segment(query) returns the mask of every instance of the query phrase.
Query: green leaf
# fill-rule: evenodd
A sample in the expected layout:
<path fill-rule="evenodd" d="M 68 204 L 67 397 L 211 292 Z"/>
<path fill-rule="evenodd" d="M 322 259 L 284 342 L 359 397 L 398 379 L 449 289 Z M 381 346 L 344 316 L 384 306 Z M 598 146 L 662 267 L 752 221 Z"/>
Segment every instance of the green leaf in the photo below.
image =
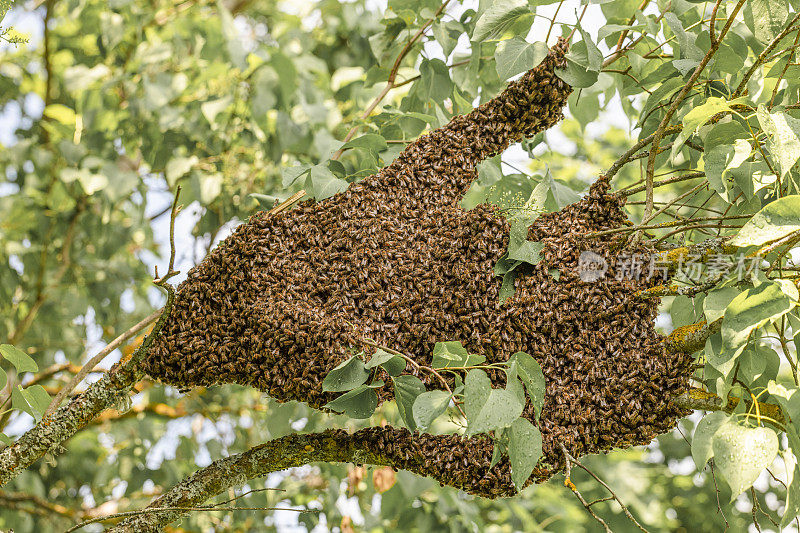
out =
<path fill-rule="evenodd" d="M 568 53 L 569 59 L 580 66 L 585 68 L 590 71 L 598 72 L 602 69 L 603 55 L 593 41 L 588 33 L 579 27 L 582 38 L 580 42 L 583 46 L 577 47 L 573 46 Z"/>
<path fill-rule="evenodd" d="M 498 182 L 504 177 L 501 168 L 501 164 L 500 157 L 496 155 L 496 157 L 484 160 L 479 163 L 477 167 L 478 173 L 478 177 L 477 182 L 484 186 L 489 186 Z"/>
<path fill-rule="evenodd" d="M 658 106 L 663 105 L 663 102 L 668 99 L 670 95 L 680 89 L 684 84 L 682 79 L 676 76 L 665 80 L 656 88 L 652 92 L 647 98 L 641 112 L 639 126 L 642 126 L 642 120 L 649 115 L 652 110 Z"/>
<path fill-rule="evenodd" d="M 233 64 L 242 71 L 247 67 L 247 53 L 244 49 L 239 32 L 234 22 L 234 18 L 223 2 L 219 0 L 215 3 L 221 24 L 222 33 L 225 39 L 229 56 Z M 210 119 L 209 122 L 214 122 Z"/>
<path fill-rule="evenodd" d="M 379 347 L 372 356 L 365 366 L 366 369 L 371 369 L 377 366 L 381 365 L 386 362 L 397 356 L 386 351 L 380 348 Z"/>
<path fill-rule="evenodd" d="M 524 407 L 511 391 L 504 389 L 491 389 L 491 381 L 486 373 L 478 369 L 468 371 L 465 381 L 465 412 L 468 422 L 466 435 L 472 435 L 506 427 L 512 424 L 514 420 L 521 415 Z"/>
<path fill-rule="evenodd" d="M 787 387 L 777 383 L 773 380 L 770 380 L 767 387 L 769 394 L 776 398 L 780 404 L 788 418 L 794 424 L 800 423 L 800 394 L 798 394 L 798 387 L 794 386 Z"/>
<path fill-rule="evenodd" d="M 631 31 L 639 31 L 647 27 L 643 24 L 628 25 L 614 24 L 604 24 L 598 31 L 598 42 L 612 35 L 622 32 L 626 30 Z"/>
<path fill-rule="evenodd" d="M 494 440 L 493 452 L 492 457 L 489 468 L 491 469 L 495 467 L 506 453 L 507 455 L 507 448 L 497 437 Z M 506 430 L 502 430 L 505 432 Z"/>
<path fill-rule="evenodd" d="M 460 361 L 468 357 L 468 352 L 459 341 L 447 341 L 443 342 L 437 342 L 434 347 L 433 352 L 434 357 L 438 355 L 440 357 L 450 361 Z"/>
<path fill-rule="evenodd" d="M 509 271 L 504 274 L 499 292 L 499 301 L 502 303 L 514 295 L 515 291 L 515 283 L 516 273 L 513 271 Z M 518 265 L 522 262 L 517 262 Z"/>
<path fill-rule="evenodd" d="M 66 183 L 70 183 L 74 181 L 78 181 L 86 194 L 91 195 L 107 187 L 109 183 L 108 179 L 105 175 L 93 172 L 86 168 L 76 169 L 67 167 L 61 170 L 59 177 Z"/>
<path fill-rule="evenodd" d="M 442 102 L 452 94 L 453 85 L 447 65 L 442 61 L 438 59 L 431 60 L 423 60 L 419 67 L 420 73 L 420 79 L 415 83 L 414 87 L 416 95 L 424 102 L 432 100 L 438 103 Z"/>
<path fill-rule="evenodd" d="M 365 369 L 371 369 L 380 366 L 392 376 L 397 376 L 406 368 L 406 361 L 401 357 L 387 352 L 382 349 L 378 348 L 375 353 L 367 363 L 366 362 Z"/>
<path fill-rule="evenodd" d="M 708 462 L 713 456 L 712 439 L 717 430 L 731 418 L 729 415 L 722 411 L 717 411 L 708 414 L 699 421 L 695 429 L 691 444 L 691 449 L 692 457 L 698 469 L 702 470 Z"/>
<path fill-rule="evenodd" d="M 478 19 L 473 32 L 471 40 L 474 42 L 481 42 L 485 40 L 495 40 L 499 38 L 516 22 L 522 17 L 531 16 L 531 10 L 527 0 L 494 0 L 491 5 Z"/>
<path fill-rule="evenodd" d="M 377 134 L 366 134 L 351 140 L 344 144 L 341 149 L 344 150 L 354 148 L 358 148 L 366 150 L 372 153 L 377 154 L 387 149 L 388 145 L 385 138 Z"/>
<path fill-rule="evenodd" d="M 407 368 L 407 364 L 406 360 L 399 356 L 395 356 L 395 357 L 380 365 L 390 376 L 399 376 Z"/>
<path fill-rule="evenodd" d="M 711 128 L 706 134 L 704 140 L 704 148 L 708 150 L 719 145 L 733 145 L 734 141 L 738 139 L 742 139 L 750 137 L 749 131 L 738 121 L 731 120 L 730 117 L 722 119 Z"/>
<path fill-rule="evenodd" d="M 13 443 L 12 439 L 5 435 L 4 433 L 0 432 L 0 442 L 7 446 L 11 445 Z"/>
<path fill-rule="evenodd" d="M 221 98 L 204 102 L 200 107 L 203 115 L 212 126 L 215 125 L 216 117 L 230 105 L 232 101 L 232 99 L 229 95 Z"/>
<path fill-rule="evenodd" d="M 540 430 L 525 418 L 518 418 L 511 424 L 509 432 L 510 436 L 508 450 L 511 467 L 511 477 L 518 491 L 522 489 L 542 455 L 542 436 Z"/>
<path fill-rule="evenodd" d="M 739 352 L 747 341 L 751 332 L 756 329 L 788 312 L 797 305 L 797 289 L 795 288 L 793 294 L 786 294 L 784 285 L 778 282 L 766 281 L 740 294 L 731 301 L 724 314 L 722 326 L 723 349 Z"/>
<path fill-rule="evenodd" d="M 763 130 L 768 136 L 767 148 L 773 159 L 777 160 L 780 170 L 780 177 L 783 178 L 794 166 L 800 158 L 800 121 L 783 112 L 770 113 L 762 103 L 758 106 L 757 113 L 758 120 Z"/>
<path fill-rule="evenodd" d="M 436 342 L 433 351 L 433 355 L 431 365 L 434 368 L 459 368 L 469 366 L 479 365 L 486 361 L 485 356 L 474 354 L 470 355 L 460 342 L 456 341 Z"/>
<path fill-rule="evenodd" d="M 711 186 L 719 193 L 722 198 L 729 200 L 732 186 L 727 176 L 743 165 L 744 162 L 750 157 L 752 150 L 748 141 L 743 139 L 736 139 L 730 144 L 723 144 L 715 146 L 703 154 L 703 158 L 708 181 Z"/>
<path fill-rule="evenodd" d="M 348 188 L 349 184 L 345 181 L 335 176 L 325 164 L 320 164 L 311 167 L 308 178 L 306 180 L 306 191 L 313 197 L 318 200 L 322 200 L 344 191 Z"/>
<path fill-rule="evenodd" d="M 758 40 L 764 43 L 772 41 L 784 28 L 789 12 L 787 3 L 783 0 L 751 0 L 745 4 L 744 17 L 746 23 Z"/>
<path fill-rule="evenodd" d="M 312 166 L 310 165 L 305 164 L 297 166 L 285 167 L 282 170 L 282 186 L 285 188 L 291 186 L 294 182 L 308 173 Z"/>
<path fill-rule="evenodd" d="M 0 390 L 4 389 L 8 381 L 7 373 L 1 368 L 0 369 Z"/>
<path fill-rule="evenodd" d="M 330 410 L 344 414 L 353 419 L 365 419 L 370 417 L 374 412 L 378 404 L 378 399 L 374 390 L 366 385 L 362 385 L 338 397 L 324 406 Z"/>
<path fill-rule="evenodd" d="M 572 60 L 568 53 L 567 60 L 567 65 L 565 69 L 556 69 L 555 74 L 561 79 L 573 88 L 586 88 L 590 87 L 596 83 L 599 76 L 599 72 L 585 67 Z M 584 41 L 580 41 L 572 46 L 570 53 L 577 49 L 584 49 L 582 53 L 586 54 Z"/>
<path fill-rule="evenodd" d="M 668 11 L 663 17 L 674 34 L 677 41 L 680 47 L 681 58 L 692 60 L 696 64 L 704 57 L 704 52 L 695 44 L 696 34 L 691 34 L 686 32 L 676 14 Z"/>
<path fill-rule="evenodd" d="M 800 195 L 792 195 L 780 198 L 768 204 L 746 222 L 730 243 L 734 246 L 759 246 L 784 237 L 800 229 Z"/>
<path fill-rule="evenodd" d="M 2 344 L 0 347 L 0 355 L 14 365 L 18 373 L 27 372 L 38 372 L 38 366 L 34 360 L 24 352 L 9 344 Z"/>
<path fill-rule="evenodd" d="M 50 402 L 50 397 L 44 388 L 40 385 L 32 385 L 24 389 L 18 385 L 12 389 L 12 408 L 23 411 L 33 416 L 37 423 L 40 421 Z"/>
<path fill-rule="evenodd" d="M 362 360 L 355 355 L 333 368 L 325 377 L 322 384 L 323 391 L 332 392 L 339 392 L 348 391 L 366 382 L 370 374 Z"/>
<path fill-rule="evenodd" d="M 425 385 L 420 379 L 412 375 L 402 375 L 393 378 L 394 394 L 399 413 L 402 419 L 408 428 L 413 431 L 417 428 L 413 413 L 413 405 L 418 396 L 425 392 Z"/>
<path fill-rule="evenodd" d="M 580 195 L 571 188 L 563 183 L 559 180 L 554 179 L 549 169 L 545 174 L 546 182 L 549 188 L 548 198 L 547 202 L 553 204 L 551 211 L 556 211 L 561 209 L 580 200 Z"/>
<path fill-rule="evenodd" d="M 544 401 L 546 388 L 546 381 L 541 367 L 537 361 L 531 356 L 525 352 L 519 351 L 512 355 L 510 361 L 516 362 L 518 366 L 517 372 L 527 391 L 533 405 L 537 419 L 540 417 Z"/>
<path fill-rule="evenodd" d="M 165 168 L 165 177 L 170 187 L 174 186 L 177 180 L 187 174 L 199 161 L 198 156 L 193 155 L 189 157 L 177 157 L 170 159 Z"/>
<path fill-rule="evenodd" d="M 440 390 L 435 390 L 422 393 L 418 395 L 413 404 L 413 415 L 414 421 L 419 428 L 426 429 L 432 424 L 435 419 L 445 412 L 450 402 L 451 396 L 448 392 Z"/>
<path fill-rule="evenodd" d="M 511 226 L 509 235 L 508 254 L 508 260 L 524 262 L 533 265 L 541 261 L 541 252 L 544 246 L 542 242 L 534 242 L 527 240 L 528 231 L 530 223 L 526 220 L 516 220 L 511 222 Z"/>
<path fill-rule="evenodd" d="M 749 428 L 729 422 L 720 427 L 712 437 L 712 445 L 714 461 L 720 472 L 732 490 L 731 502 L 740 494 L 751 487 L 762 471 L 771 464 L 777 454 L 779 446 L 777 435 L 774 431 L 765 427 Z"/>
<path fill-rule="evenodd" d="M 221 194 L 223 179 L 223 175 L 219 172 L 210 174 L 202 173 L 195 173 L 197 180 L 199 197 L 202 204 L 207 205 L 213 202 Z"/>
<path fill-rule="evenodd" d="M 440 21 L 433 25 L 432 31 L 435 38 L 442 48 L 445 57 L 449 56 L 455 48 L 459 38 L 463 31 L 461 23 L 454 20 L 448 21 Z"/>
<path fill-rule="evenodd" d="M 709 97 L 704 103 L 691 109 L 683 118 L 683 128 L 676 138 L 672 148 L 672 158 L 676 156 L 687 139 L 697 132 L 697 130 L 715 115 L 720 112 L 729 111 L 732 102 L 728 102 L 726 99 L 718 97 Z"/>
<path fill-rule="evenodd" d="M 716 333 L 707 338 L 704 348 L 704 355 L 706 362 L 719 372 L 724 376 L 728 375 L 732 369 L 735 362 L 742 350 L 723 350 L 723 343 L 721 333 Z"/>
<path fill-rule="evenodd" d="M 681 327 L 696 322 L 694 303 L 692 299 L 686 296 L 681 295 L 674 298 L 670 307 L 670 315 L 673 327 Z"/>
<path fill-rule="evenodd" d="M 525 405 L 527 401 L 525 395 L 523 384 L 520 382 L 518 372 L 518 365 L 513 361 L 509 360 L 508 364 L 504 370 L 506 374 L 506 390 L 511 392 L 521 404 Z"/>
<path fill-rule="evenodd" d="M 528 43 L 523 37 L 516 37 L 505 41 L 499 46 L 495 52 L 496 68 L 497 72 L 501 79 L 507 79 L 523 72 L 525 72 L 539 65 L 546 56 L 548 52 L 548 48 L 546 44 L 542 42 Z"/>

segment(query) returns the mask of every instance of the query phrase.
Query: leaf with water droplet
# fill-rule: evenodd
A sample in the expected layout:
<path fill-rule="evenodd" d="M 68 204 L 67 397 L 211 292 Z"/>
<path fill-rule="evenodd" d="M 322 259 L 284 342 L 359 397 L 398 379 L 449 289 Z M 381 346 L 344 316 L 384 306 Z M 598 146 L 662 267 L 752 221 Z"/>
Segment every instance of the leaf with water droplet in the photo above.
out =
<path fill-rule="evenodd" d="M 763 427 L 749 428 L 730 421 L 718 429 L 712 439 L 712 445 L 714 460 L 720 472 L 732 490 L 731 502 L 740 494 L 751 487 L 762 471 L 771 464 L 777 454 L 779 446 L 777 435 L 773 430 Z"/>

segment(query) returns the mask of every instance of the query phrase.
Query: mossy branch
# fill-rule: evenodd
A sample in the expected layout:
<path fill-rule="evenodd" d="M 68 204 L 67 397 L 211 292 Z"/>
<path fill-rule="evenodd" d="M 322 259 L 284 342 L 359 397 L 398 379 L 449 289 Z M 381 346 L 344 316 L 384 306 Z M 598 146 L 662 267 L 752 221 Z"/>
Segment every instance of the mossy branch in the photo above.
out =
<path fill-rule="evenodd" d="M 138 532 L 161 531 L 164 527 L 190 512 L 192 508 L 200 505 L 231 487 L 242 485 L 251 479 L 261 477 L 271 473 L 316 462 L 351 462 L 374 465 L 391 466 L 389 458 L 366 452 L 354 445 L 357 434 L 348 434 L 342 431 L 327 431 L 315 434 L 294 434 L 270 441 L 239 454 L 220 459 L 205 468 L 201 468 L 159 497 L 146 508 L 149 512 L 126 520 L 109 530 L 111 532 Z M 160 513 L 151 511 L 160 508 L 169 508 Z"/>
<path fill-rule="evenodd" d="M 712 335 L 720 331 L 723 319 L 719 319 L 709 324 L 704 320 L 699 322 L 677 328 L 664 339 L 667 351 L 671 353 L 676 353 L 681 352 L 690 354 L 704 348 L 706 340 Z"/>
<path fill-rule="evenodd" d="M 730 413 L 734 411 L 742 399 L 735 396 L 729 396 L 727 401 L 712 393 L 699 389 L 693 388 L 673 400 L 674 404 L 680 407 L 693 410 L 716 411 L 723 411 Z M 758 408 L 761 415 L 765 420 L 773 420 L 783 426 L 787 421 L 787 417 L 785 416 L 781 407 L 772 403 L 757 402 Z M 745 398 L 744 400 L 749 409 L 752 405 L 752 400 Z"/>
<path fill-rule="evenodd" d="M 377 451 L 368 445 L 362 434 L 368 432 L 370 428 L 350 434 L 342 430 L 333 430 L 312 434 L 294 434 L 270 441 L 241 453 L 217 460 L 207 467 L 198 470 L 156 499 L 141 513 L 127 519 L 109 530 L 115 533 L 160 531 L 169 524 L 202 506 L 208 500 L 232 487 L 244 485 L 248 480 L 265 476 L 271 473 L 316 462 L 365 464 L 405 469 L 419 475 L 431 477 L 442 484 L 464 488 L 453 483 L 453 478 L 439 477 L 426 466 L 425 461 L 399 457 L 402 452 Z M 673 400 L 679 406 L 690 409 L 732 412 L 742 399 L 731 396 L 727 402 L 712 394 L 698 389 L 693 389 Z M 759 402 L 760 413 L 782 424 L 786 421 L 780 406 Z"/>

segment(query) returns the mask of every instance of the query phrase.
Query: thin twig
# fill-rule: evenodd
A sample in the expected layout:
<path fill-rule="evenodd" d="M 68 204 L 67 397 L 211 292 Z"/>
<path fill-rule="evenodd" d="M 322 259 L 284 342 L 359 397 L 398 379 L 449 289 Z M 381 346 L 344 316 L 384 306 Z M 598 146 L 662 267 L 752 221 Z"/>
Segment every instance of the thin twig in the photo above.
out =
<path fill-rule="evenodd" d="M 718 49 L 722 40 L 725 36 L 733 23 L 734 19 L 745 3 L 745 0 L 739 0 L 733 10 L 719 35 L 719 39 L 712 43 L 709 50 L 705 55 L 686 84 L 682 89 L 666 112 L 654 134 L 650 156 L 647 161 L 645 176 L 646 180 L 644 218 L 649 217 L 653 209 L 653 195 L 654 185 L 653 178 L 655 171 L 655 162 L 661 140 L 664 136 L 670 121 L 697 80 Z"/>
<path fill-rule="evenodd" d="M 586 501 L 570 478 L 571 474 L 571 456 L 565 447 L 563 443 L 559 443 L 565 458 L 565 478 L 564 485 L 570 489 L 594 519 L 604 527 L 606 533 L 614 533 L 605 521 L 595 513 L 590 504 Z"/>
<path fill-rule="evenodd" d="M 155 268 L 155 278 L 153 282 L 158 286 L 165 287 L 165 281 L 181 272 L 174 270 L 174 264 L 176 252 L 174 236 L 175 220 L 179 209 L 178 201 L 182 187 L 177 186 L 170 216 L 170 233 L 169 237 L 170 249 L 170 254 L 167 272 L 164 276 L 160 277 L 158 276 L 157 265 Z"/>
<path fill-rule="evenodd" d="M 644 147 L 648 145 L 654 138 L 655 134 L 652 134 L 638 141 L 612 164 L 612 165 L 606 172 L 602 174 L 603 179 L 609 180 L 627 163 L 634 159 L 636 154 Z M 676 133 L 682 130 L 682 125 L 674 125 L 667 129 L 664 134 Z"/>
<path fill-rule="evenodd" d="M 239 511 L 250 510 L 273 511 L 315 512 L 311 509 L 301 509 L 274 507 L 229 507 L 201 506 L 199 507 L 171 507 L 151 508 L 117 513 L 87 520 L 68 529 L 65 533 L 71 533 L 90 524 L 120 518 L 124 518 L 156 513 L 179 511 Z"/>
<path fill-rule="evenodd" d="M 556 22 L 557 17 L 560 10 L 563 5 L 565 0 L 560 0 L 558 5 L 551 20 L 544 42 L 548 43 L 551 32 Z"/>
<path fill-rule="evenodd" d="M 692 225 L 702 222 L 725 220 L 747 219 L 752 218 L 752 215 L 732 215 L 721 217 L 714 216 L 712 217 L 698 217 L 693 219 L 679 220 L 672 221 L 654 224 L 640 224 L 632 226 L 626 226 L 588 233 L 584 236 L 591 238 L 612 234 L 634 232 L 647 229 L 661 229 L 679 226 Z"/>
<path fill-rule="evenodd" d="M 691 172 L 663 180 L 654 182 L 652 184 L 653 189 L 663 186 L 687 180 L 705 177 L 705 173 L 701 171 L 695 171 Z M 643 185 L 617 191 L 617 195 L 626 197 L 647 190 L 647 185 Z"/>
<path fill-rule="evenodd" d="M 653 220 L 659 215 L 665 212 L 668 208 L 687 197 L 692 195 L 699 191 L 702 187 L 708 187 L 708 182 L 703 182 L 693 187 L 688 191 L 674 198 L 667 203 L 648 217 L 642 220 L 642 224 L 646 224 L 652 220 Z M 747 217 L 751 217 L 748 214 Z"/>
<path fill-rule="evenodd" d="M 160 315 L 163 310 L 157 310 L 121 334 L 107 345 L 84 365 L 77 374 L 73 376 L 69 383 L 62 388 L 52 401 L 44 413 L 43 418 L 48 418 L 58 407 L 61 403 L 94 368 L 109 354 L 141 330 L 153 323 Z"/>
<path fill-rule="evenodd" d="M 627 517 L 630 520 L 637 526 L 639 530 L 645 533 L 649 533 L 635 518 L 630 512 L 627 507 L 610 487 L 591 470 L 570 454 L 564 445 L 560 443 L 563 452 L 568 465 L 571 460 L 571 462 L 586 472 L 591 476 L 607 490 L 611 496 L 620 506 Z M 577 488 L 572 490 L 577 494 Z M 570 488 L 574 487 L 573 483 Z M 582 503 L 584 501 L 581 497 Z"/>
<path fill-rule="evenodd" d="M 404 354 L 398 351 L 385 346 L 380 345 L 373 340 L 362 336 L 362 341 L 369 346 L 377 349 L 381 349 L 393 355 L 401 357 L 415 368 L 418 372 L 425 371 L 436 377 L 442 384 L 446 390 L 452 397 L 453 393 L 449 385 L 446 380 L 441 374 L 431 367 L 419 365 L 416 361 Z M 454 400 L 454 404 L 461 414 L 466 420 L 466 415 L 459 404 Z"/>

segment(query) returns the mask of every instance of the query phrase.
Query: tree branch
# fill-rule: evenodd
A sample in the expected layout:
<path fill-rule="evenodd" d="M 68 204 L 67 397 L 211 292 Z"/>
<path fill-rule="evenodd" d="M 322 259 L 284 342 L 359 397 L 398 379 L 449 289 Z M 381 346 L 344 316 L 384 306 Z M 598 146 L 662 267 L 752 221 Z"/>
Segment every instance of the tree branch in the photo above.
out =
<path fill-rule="evenodd" d="M 137 532 L 159 531 L 168 524 L 187 514 L 189 510 L 175 508 L 189 508 L 199 506 L 212 497 L 233 486 L 241 485 L 248 480 L 286 469 L 316 462 L 348 462 L 392 467 L 393 462 L 387 455 L 365 450 L 358 443 L 361 432 L 349 434 L 341 430 L 330 430 L 319 434 L 292 434 L 266 443 L 239 454 L 217 460 L 207 467 L 200 469 L 165 493 L 148 506 L 148 510 L 167 508 L 162 512 L 153 512 L 133 517 L 110 529 L 109 532 Z"/>
<path fill-rule="evenodd" d="M 719 319 L 709 325 L 703 320 L 697 323 L 677 328 L 669 335 L 665 339 L 666 348 L 668 352 L 673 353 L 681 352 L 690 354 L 703 348 L 707 339 L 712 335 L 720 331 L 723 319 Z"/>
<path fill-rule="evenodd" d="M 91 385 L 85 392 L 57 411 L 50 417 L 44 419 L 9 446 L 0 452 L 0 486 L 15 478 L 20 472 L 65 441 L 90 422 L 105 409 L 119 404 L 127 398 L 128 391 L 141 375 L 134 367 L 130 359 L 116 365 L 99 380 Z"/>
<path fill-rule="evenodd" d="M 739 0 L 734 8 L 721 32 L 701 61 L 686 84 L 679 93 L 663 117 L 654 135 L 651 151 L 647 161 L 646 172 L 646 200 L 643 219 L 647 220 L 653 209 L 653 190 L 654 186 L 653 179 L 655 171 L 655 161 L 661 140 L 664 136 L 670 121 L 697 80 L 718 49 L 722 40 L 730 28 L 736 16 L 743 6 L 746 0 Z"/>

